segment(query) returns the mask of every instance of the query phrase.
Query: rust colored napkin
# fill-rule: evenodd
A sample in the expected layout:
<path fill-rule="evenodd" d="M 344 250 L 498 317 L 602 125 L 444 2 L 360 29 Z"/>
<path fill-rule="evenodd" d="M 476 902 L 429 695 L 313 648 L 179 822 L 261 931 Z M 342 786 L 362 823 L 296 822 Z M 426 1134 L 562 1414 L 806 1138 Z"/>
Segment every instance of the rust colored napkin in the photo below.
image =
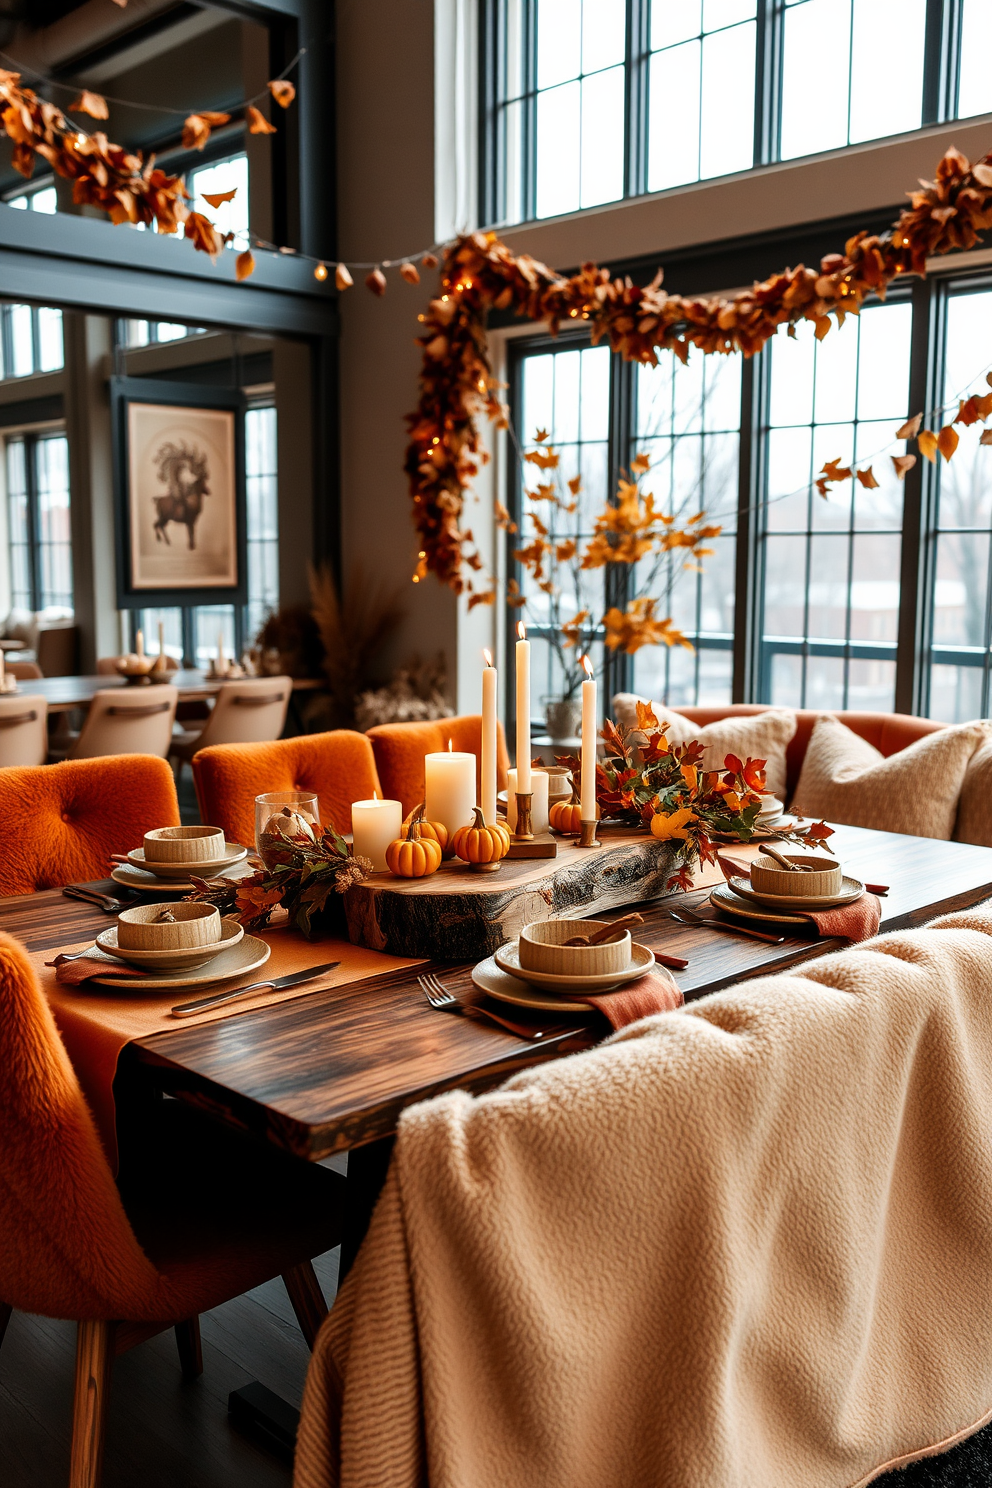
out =
<path fill-rule="evenodd" d="M 641 1019 L 661 1012 L 674 1010 L 684 1005 L 683 993 L 668 972 L 659 968 L 614 992 L 580 997 L 570 994 L 570 1000 L 587 1003 L 604 1015 L 615 1031 Z"/>
<path fill-rule="evenodd" d="M 62 985 L 79 986 L 93 976 L 117 977 L 130 979 L 143 977 L 148 974 L 138 968 L 101 954 L 95 949 L 93 954 L 82 956 L 59 955 L 45 966 L 55 969 L 56 981 Z"/>
<path fill-rule="evenodd" d="M 855 943 L 872 938 L 878 932 L 881 914 L 881 908 L 878 898 L 873 894 L 865 892 L 856 902 L 845 906 L 814 912 L 802 911 L 803 916 L 813 922 L 819 934 L 825 937 L 843 937 Z"/>

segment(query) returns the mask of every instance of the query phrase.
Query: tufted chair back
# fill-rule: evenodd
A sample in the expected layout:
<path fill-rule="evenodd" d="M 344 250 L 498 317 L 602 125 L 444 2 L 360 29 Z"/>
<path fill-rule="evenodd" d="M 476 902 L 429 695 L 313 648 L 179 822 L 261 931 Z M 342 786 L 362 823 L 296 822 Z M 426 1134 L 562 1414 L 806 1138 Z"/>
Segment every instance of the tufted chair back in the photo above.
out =
<path fill-rule="evenodd" d="M 193 755 L 192 767 L 203 823 L 223 828 L 229 840 L 251 845 L 254 841 L 254 803 L 256 795 L 277 791 L 305 790 L 317 793 L 321 822 L 343 832 L 351 830 L 350 808 L 353 801 L 372 798 L 373 792 L 383 795 L 371 746 L 366 736 L 351 730 L 338 730 L 271 742 L 211 745 Z"/>
<path fill-rule="evenodd" d="M 449 738 L 454 750 L 475 754 L 477 758 L 477 790 L 481 790 L 481 745 L 482 715 L 461 715 L 434 721 L 396 723 L 376 726 L 368 730 L 385 798 L 402 800 L 404 814 L 414 808 L 425 796 L 425 754 L 447 750 Z M 502 724 L 497 724 L 497 789 L 505 789 L 507 782 L 508 759 Z"/>
<path fill-rule="evenodd" d="M 3 851 L 0 855 L 0 895 L 23 894 L 72 882 L 106 878 L 110 854 L 121 854 L 141 845 L 144 833 L 160 826 L 179 825 L 178 803 L 172 773 L 166 761 L 148 755 L 120 755 L 31 767 L 13 767 L 0 770 L 0 818 L 4 831 Z"/>

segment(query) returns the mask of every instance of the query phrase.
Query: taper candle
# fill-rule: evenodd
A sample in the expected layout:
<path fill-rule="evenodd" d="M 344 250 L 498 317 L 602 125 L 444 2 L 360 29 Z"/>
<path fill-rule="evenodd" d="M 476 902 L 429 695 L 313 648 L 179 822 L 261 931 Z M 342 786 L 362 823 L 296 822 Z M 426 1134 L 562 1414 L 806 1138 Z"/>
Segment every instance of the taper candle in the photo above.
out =
<path fill-rule="evenodd" d="M 482 675 L 482 729 L 481 752 L 481 807 L 485 823 L 488 827 L 497 823 L 497 671 L 493 665 L 491 652 L 484 650 L 485 666 Z"/>
<path fill-rule="evenodd" d="M 145 653 L 144 648 L 144 639 L 143 630 L 139 629 L 136 635 L 136 653 L 139 657 L 143 657 Z"/>
<path fill-rule="evenodd" d="M 530 644 L 526 637 L 526 628 L 523 622 L 518 622 L 517 627 L 518 638 L 515 649 L 516 675 L 516 755 L 517 789 L 520 793 L 531 793 L 530 673 Z"/>
<path fill-rule="evenodd" d="M 582 683 L 581 762 L 580 787 L 580 813 L 582 821 L 594 821 L 596 817 L 596 770 L 598 723 L 598 689 L 588 654 L 581 661 L 588 679 Z"/>
<path fill-rule="evenodd" d="M 448 751 L 427 754 L 425 758 L 425 819 L 442 822 L 448 830 L 449 841 L 456 830 L 472 821 L 477 795 L 476 777 L 477 761 L 474 753 L 452 751 L 450 739 Z"/>
<path fill-rule="evenodd" d="M 217 640 L 217 670 L 218 674 L 222 674 L 225 667 L 224 644 L 224 639 L 223 630 L 219 630 Z"/>
<path fill-rule="evenodd" d="M 162 658 L 164 663 L 165 653 L 164 628 L 163 622 L 159 619 L 158 626 L 158 649 L 160 658 Z"/>
<path fill-rule="evenodd" d="M 384 871 L 387 867 L 385 853 L 389 844 L 400 837 L 402 826 L 402 803 L 396 800 L 383 800 L 376 796 L 371 800 L 355 801 L 351 809 L 354 855 L 367 857 L 372 863 L 375 871 Z"/>

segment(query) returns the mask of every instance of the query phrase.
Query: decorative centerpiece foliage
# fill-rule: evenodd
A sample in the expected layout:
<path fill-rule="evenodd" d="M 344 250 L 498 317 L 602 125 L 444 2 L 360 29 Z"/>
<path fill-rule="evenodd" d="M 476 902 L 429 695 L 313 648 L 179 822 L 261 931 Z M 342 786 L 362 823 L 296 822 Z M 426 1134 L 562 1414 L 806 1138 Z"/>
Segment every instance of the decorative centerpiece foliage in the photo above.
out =
<path fill-rule="evenodd" d="M 340 900 L 334 900 L 372 873 L 372 863 L 364 857 L 350 855 L 347 842 L 331 827 L 326 827 L 319 837 L 302 817 L 295 815 L 293 836 L 281 835 L 279 841 L 266 844 L 265 861 L 251 859 L 256 868 L 254 875 L 237 880 L 192 878 L 196 889 L 186 899 L 214 904 L 222 915 L 233 915 L 250 931 L 266 927 L 276 906 L 284 906 L 292 922 L 309 938 L 343 929 L 343 923 L 337 924 Z"/>
<path fill-rule="evenodd" d="M 715 863 L 718 850 L 711 838 L 716 835 L 746 843 L 751 838 L 762 803 L 765 761 L 726 755 L 724 771 L 702 771 L 703 746 L 696 740 L 676 746 L 666 738 L 666 725 L 659 723 L 651 706 L 637 702 L 638 728 L 628 730 L 608 720 L 602 732 L 607 748 L 605 759 L 597 764 L 597 796 L 602 818 L 647 828 L 656 839 L 681 845 L 681 864 L 667 885 L 671 889 L 690 890 L 695 862 Z M 833 830 L 821 821 L 801 831 L 775 832 L 783 840 L 803 847 L 822 846 Z M 578 778 L 580 766 L 579 756 L 556 756 Z"/>

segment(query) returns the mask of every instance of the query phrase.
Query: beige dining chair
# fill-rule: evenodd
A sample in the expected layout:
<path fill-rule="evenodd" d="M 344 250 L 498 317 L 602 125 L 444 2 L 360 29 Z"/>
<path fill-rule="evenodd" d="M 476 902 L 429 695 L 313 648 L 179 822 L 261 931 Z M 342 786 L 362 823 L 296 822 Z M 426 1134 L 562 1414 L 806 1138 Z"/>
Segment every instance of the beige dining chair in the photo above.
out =
<path fill-rule="evenodd" d="M 171 752 L 178 769 L 201 749 L 209 745 L 271 742 L 279 738 L 283 729 L 292 689 L 292 679 L 286 675 L 226 682 L 221 686 L 209 718 L 201 731 L 177 733 L 172 740 Z"/>
<path fill-rule="evenodd" d="M 47 717 L 47 701 L 43 696 L 18 694 L 11 696 L 0 696 L 0 768 L 12 766 L 35 766 L 45 764 L 48 753 Z"/>
<path fill-rule="evenodd" d="M 178 692 L 174 685 L 162 684 L 140 688 L 96 690 L 82 729 L 66 752 L 66 758 L 75 759 L 124 754 L 144 754 L 167 758 L 170 752 Z"/>
<path fill-rule="evenodd" d="M 39 665 L 33 661 L 21 661 L 5 660 L 5 671 L 17 680 L 34 680 L 42 678 L 43 673 Z"/>
<path fill-rule="evenodd" d="M 39 628 L 36 650 L 36 659 L 45 677 L 74 675 L 78 670 L 79 627 L 71 622 L 62 622 Z"/>

